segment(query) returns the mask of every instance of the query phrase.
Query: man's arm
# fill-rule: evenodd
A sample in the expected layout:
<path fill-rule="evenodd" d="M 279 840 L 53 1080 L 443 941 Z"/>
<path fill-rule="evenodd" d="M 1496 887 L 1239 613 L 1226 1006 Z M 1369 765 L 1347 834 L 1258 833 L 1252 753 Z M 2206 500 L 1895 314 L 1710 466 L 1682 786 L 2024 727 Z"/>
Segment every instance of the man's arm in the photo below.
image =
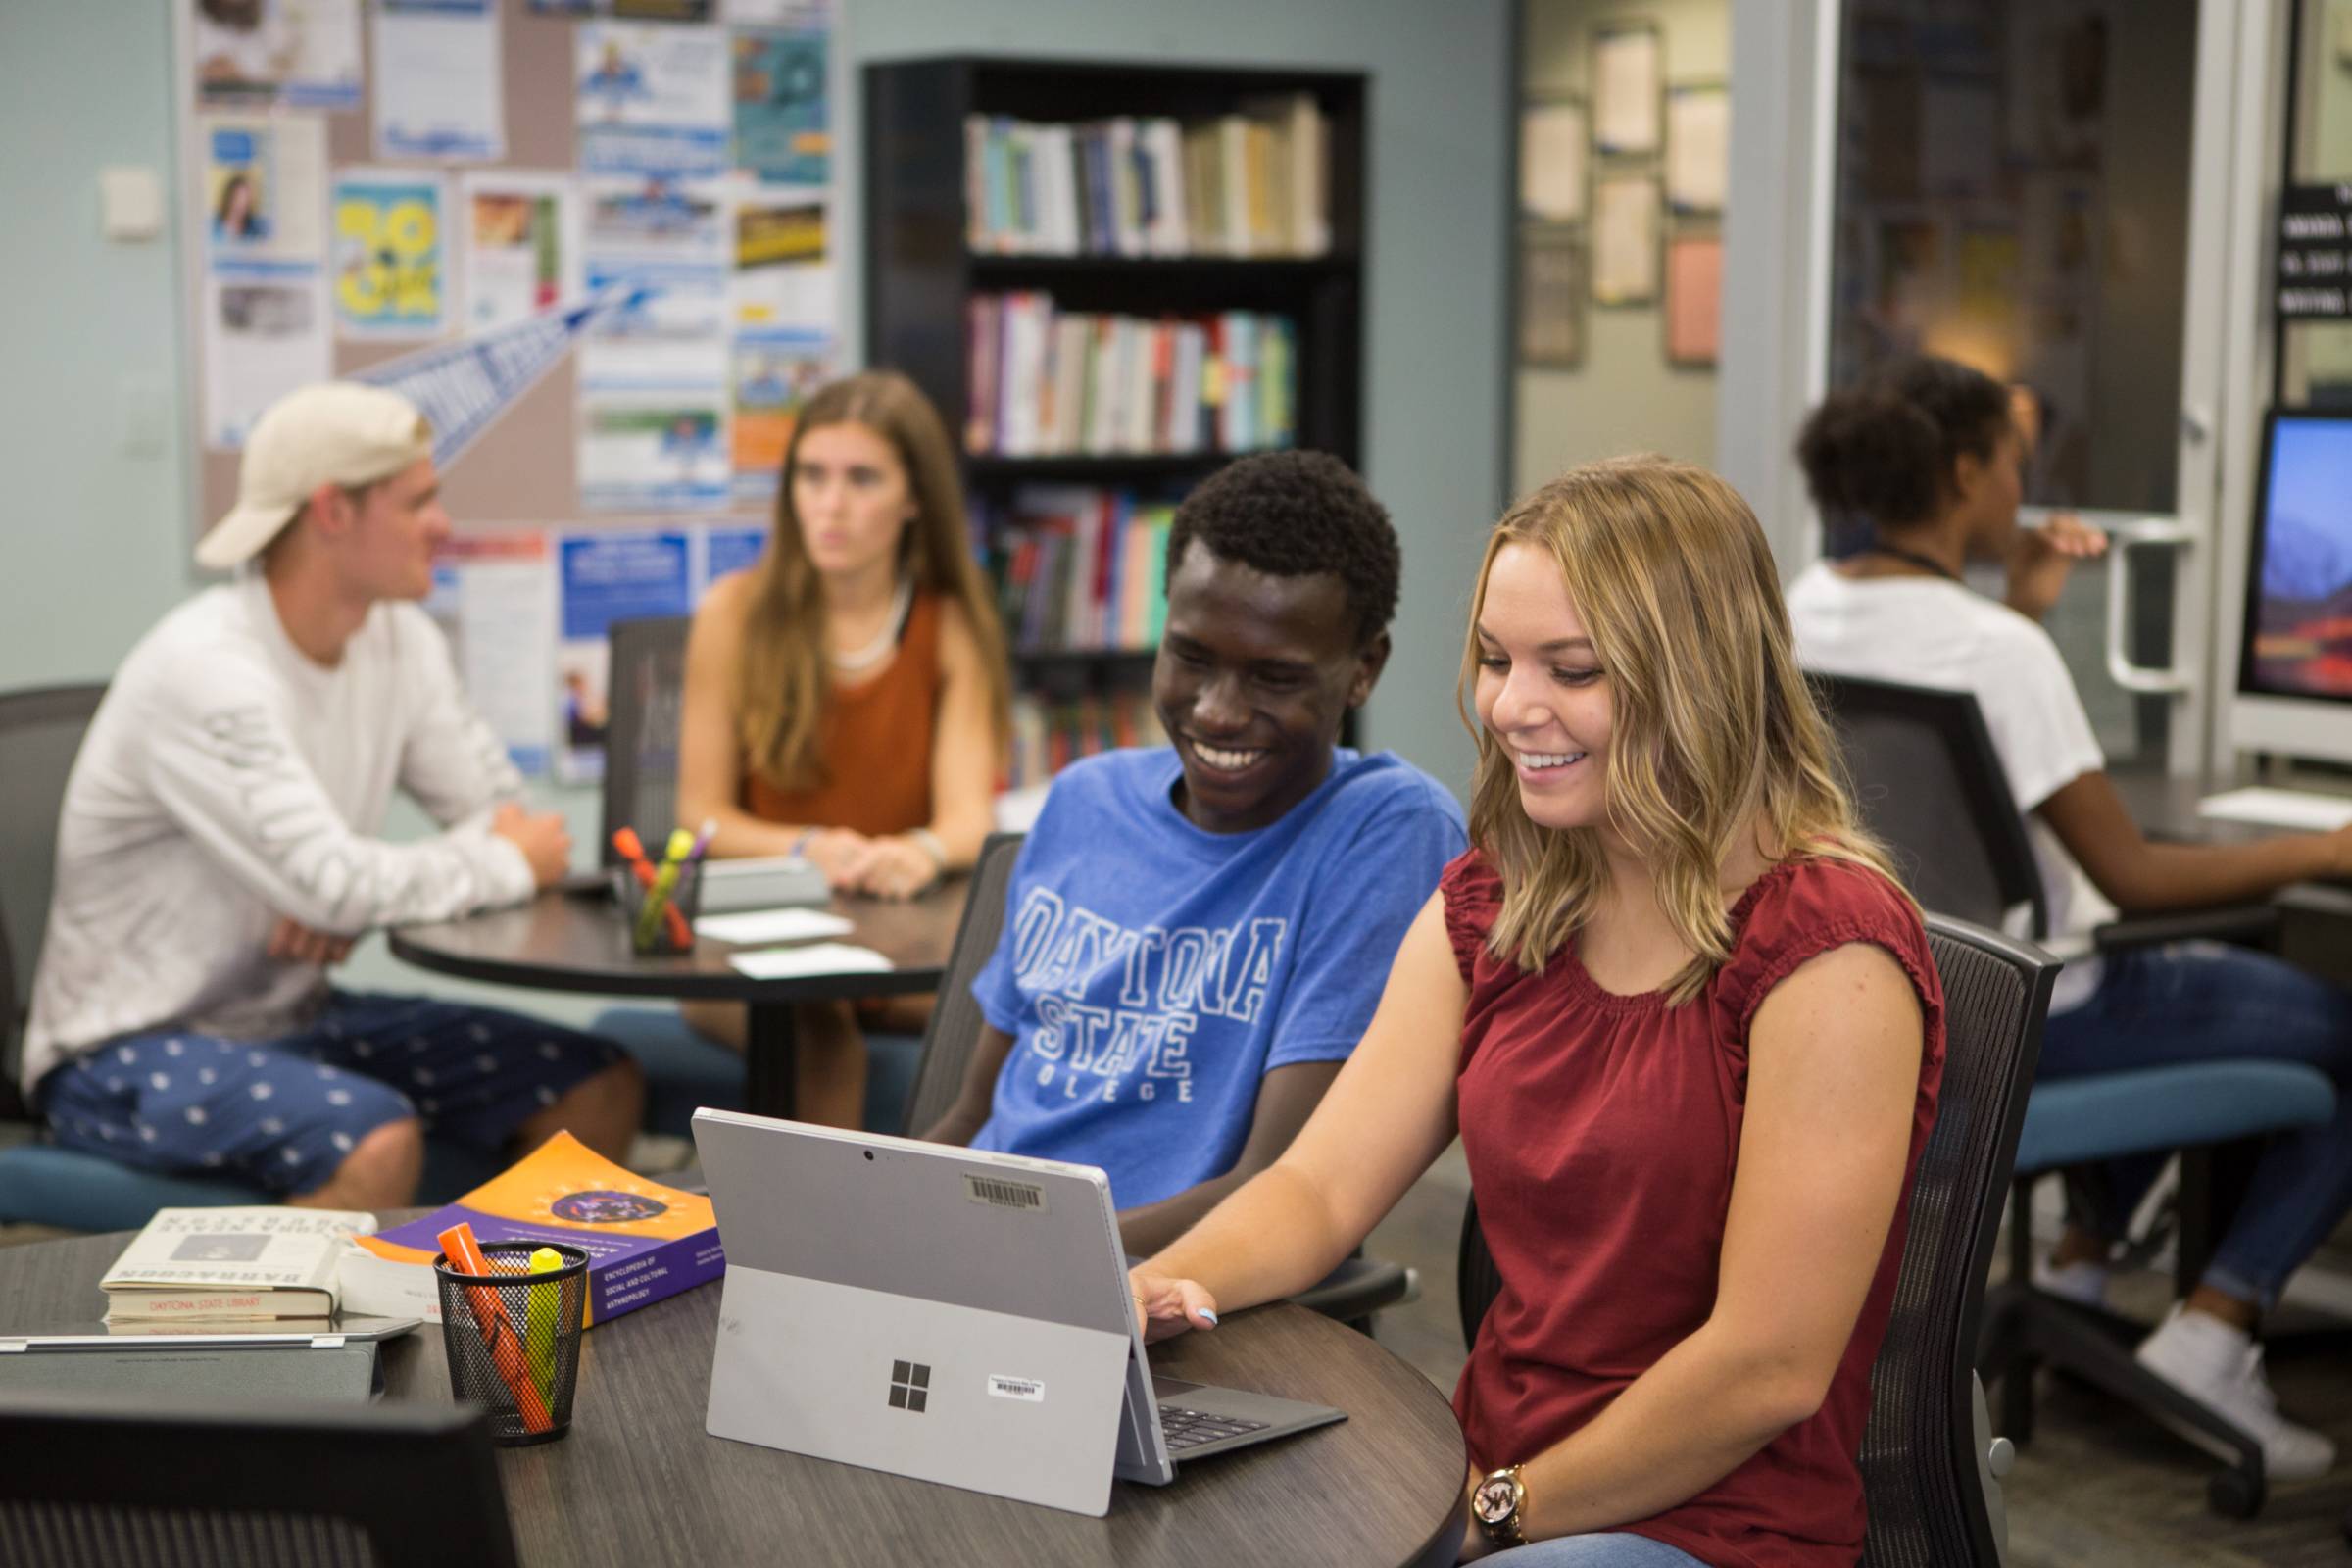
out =
<path fill-rule="evenodd" d="M 1273 1068 L 1262 1076 L 1249 1136 L 1233 1167 L 1224 1173 L 1152 1204 L 1119 1211 L 1122 1245 L 1131 1255 L 1149 1257 L 1165 1249 L 1223 1199 L 1282 1156 L 1345 1065 L 1340 1059 L 1293 1063 Z"/>
<path fill-rule="evenodd" d="M 419 612 L 400 617 L 399 632 L 416 642 L 402 647 L 399 655 L 408 677 L 420 683 L 422 694 L 402 750 L 398 782 L 442 827 L 486 824 L 495 806 L 522 798 L 525 785 L 505 745 L 471 702 L 459 679 L 441 630 Z"/>
<path fill-rule="evenodd" d="M 995 1085 L 1013 1043 L 1009 1034 L 984 1022 L 968 1058 L 957 1100 L 941 1119 L 918 1135 L 923 1141 L 967 1146 L 987 1121 L 993 1102 Z"/>
<path fill-rule="evenodd" d="M 415 844 L 396 845 L 354 832 L 316 776 L 276 706 L 264 695 L 222 698 L 221 669 L 210 666 L 188 670 L 147 708 L 146 784 L 165 812 L 259 901 L 312 932 L 347 936 L 389 923 L 448 918 L 529 897 L 537 883 L 524 852 L 504 837 L 477 829 L 456 831 Z"/>

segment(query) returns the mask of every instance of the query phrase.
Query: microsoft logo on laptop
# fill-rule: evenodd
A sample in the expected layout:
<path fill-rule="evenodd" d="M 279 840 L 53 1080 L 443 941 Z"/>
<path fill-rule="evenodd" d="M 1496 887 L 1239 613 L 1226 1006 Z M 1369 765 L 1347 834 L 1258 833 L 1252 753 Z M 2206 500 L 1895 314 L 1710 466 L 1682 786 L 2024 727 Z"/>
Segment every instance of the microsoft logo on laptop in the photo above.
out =
<path fill-rule="evenodd" d="M 923 1413 L 926 1407 L 927 1390 L 931 1369 L 928 1365 L 901 1360 L 894 1360 L 888 1400 L 890 1407 L 905 1409 L 914 1413 Z"/>

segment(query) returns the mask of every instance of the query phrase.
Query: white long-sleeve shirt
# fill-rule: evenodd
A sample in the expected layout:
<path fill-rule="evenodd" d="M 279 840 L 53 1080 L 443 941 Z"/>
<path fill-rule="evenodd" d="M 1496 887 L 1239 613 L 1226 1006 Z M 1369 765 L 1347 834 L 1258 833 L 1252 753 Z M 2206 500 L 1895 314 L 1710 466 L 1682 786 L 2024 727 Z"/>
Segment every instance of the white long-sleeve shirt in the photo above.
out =
<path fill-rule="evenodd" d="M 60 820 L 55 890 L 33 992 L 21 1077 L 27 1092 L 57 1063 L 119 1035 L 175 1024 L 254 1040 L 298 1028 L 325 986 L 320 967 L 269 958 L 267 938 L 281 915 L 318 931 L 352 935 L 386 924 L 446 918 L 530 897 L 535 879 L 521 851 L 487 829 L 493 809 L 523 787 L 501 743 L 463 695 L 441 631 L 412 603 L 376 605 L 331 669 L 309 660 L 288 638 L 264 580 L 252 572 L 180 605 L 127 656 L 94 717 L 70 776 Z M 396 845 L 376 837 L 395 787 L 414 797 L 447 831 L 420 843 Z"/>

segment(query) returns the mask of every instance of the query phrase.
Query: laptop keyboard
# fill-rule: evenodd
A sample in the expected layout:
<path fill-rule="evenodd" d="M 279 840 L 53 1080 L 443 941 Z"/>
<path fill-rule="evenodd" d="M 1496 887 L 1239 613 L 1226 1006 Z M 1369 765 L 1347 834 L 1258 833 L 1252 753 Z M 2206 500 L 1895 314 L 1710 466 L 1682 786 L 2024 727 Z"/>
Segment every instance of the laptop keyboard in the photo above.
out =
<path fill-rule="evenodd" d="M 1269 1423 L 1201 1412 L 1169 1403 L 1159 1403 L 1158 1412 L 1166 1447 L 1173 1452 L 1227 1438 L 1266 1430 Z"/>

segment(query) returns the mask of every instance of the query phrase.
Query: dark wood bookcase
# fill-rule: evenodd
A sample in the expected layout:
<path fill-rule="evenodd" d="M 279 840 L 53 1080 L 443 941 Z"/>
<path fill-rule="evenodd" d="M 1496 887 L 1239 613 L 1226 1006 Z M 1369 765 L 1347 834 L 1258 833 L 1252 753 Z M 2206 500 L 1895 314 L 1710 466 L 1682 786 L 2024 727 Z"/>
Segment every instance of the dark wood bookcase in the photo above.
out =
<path fill-rule="evenodd" d="M 938 406 L 960 449 L 968 413 L 966 303 L 973 295 L 1042 289 L 1063 310 L 1153 317 L 1250 309 L 1288 316 L 1297 327 L 1295 446 L 1330 452 L 1360 468 L 1367 76 L 1358 74 L 956 55 L 870 64 L 864 75 L 864 304 L 868 362 L 907 373 Z M 967 244 L 964 122 L 973 114 L 1074 123 L 1123 115 L 1200 119 L 1239 112 L 1249 101 L 1300 92 L 1312 94 L 1327 123 L 1329 252 L 1312 258 L 1150 257 L 973 254 Z M 1225 452 L 1022 458 L 963 455 L 965 479 L 975 497 L 998 501 L 1028 481 L 1069 482 L 1173 496 L 1237 455 Z M 1149 674 L 1150 654 L 1049 651 L 1016 655 L 1016 675 L 1023 688 L 1057 693 L 1131 684 Z"/>

